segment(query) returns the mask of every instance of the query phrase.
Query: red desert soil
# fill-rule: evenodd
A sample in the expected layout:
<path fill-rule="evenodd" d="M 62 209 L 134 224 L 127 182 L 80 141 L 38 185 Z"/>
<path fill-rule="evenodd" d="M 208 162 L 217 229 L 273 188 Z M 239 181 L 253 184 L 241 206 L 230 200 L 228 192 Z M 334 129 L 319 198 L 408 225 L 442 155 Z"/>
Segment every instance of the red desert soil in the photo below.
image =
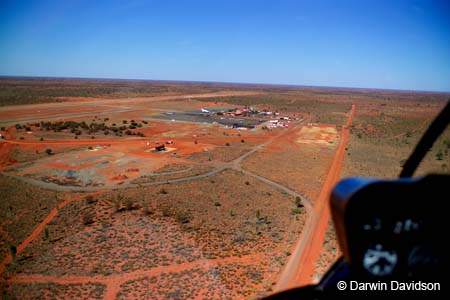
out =
<path fill-rule="evenodd" d="M 313 212 L 310 217 L 310 226 L 306 226 L 304 231 L 296 246 L 293 254 L 287 264 L 277 284 L 276 290 L 282 290 L 301 285 L 307 284 L 311 282 L 314 269 L 314 265 L 320 252 L 323 242 L 323 240 L 330 214 L 327 204 L 332 187 L 339 178 L 340 169 L 341 170 L 346 147 L 349 135 L 349 128 L 352 124 L 355 112 L 355 105 L 352 105 L 348 118 L 342 129 L 341 138 L 332 164 L 322 188 L 313 208 Z"/>

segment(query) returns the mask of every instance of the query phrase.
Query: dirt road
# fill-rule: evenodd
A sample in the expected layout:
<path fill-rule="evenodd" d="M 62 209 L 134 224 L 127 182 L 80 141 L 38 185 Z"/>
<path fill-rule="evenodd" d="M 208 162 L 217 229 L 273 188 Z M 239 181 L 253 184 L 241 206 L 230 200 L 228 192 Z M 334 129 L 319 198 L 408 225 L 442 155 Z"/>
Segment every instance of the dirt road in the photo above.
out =
<path fill-rule="evenodd" d="M 314 269 L 314 265 L 319 255 L 322 245 L 326 229 L 330 215 L 328 204 L 329 195 L 333 186 L 339 178 L 340 170 L 341 170 L 349 135 L 349 128 L 352 124 L 355 112 L 355 105 L 352 105 L 348 118 L 342 129 L 340 141 L 327 176 L 317 199 L 309 217 L 309 226 L 306 226 L 299 241 L 298 241 L 294 251 L 285 267 L 281 275 L 275 290 L 282 290 L 305 284 L 311 283 Z"/>

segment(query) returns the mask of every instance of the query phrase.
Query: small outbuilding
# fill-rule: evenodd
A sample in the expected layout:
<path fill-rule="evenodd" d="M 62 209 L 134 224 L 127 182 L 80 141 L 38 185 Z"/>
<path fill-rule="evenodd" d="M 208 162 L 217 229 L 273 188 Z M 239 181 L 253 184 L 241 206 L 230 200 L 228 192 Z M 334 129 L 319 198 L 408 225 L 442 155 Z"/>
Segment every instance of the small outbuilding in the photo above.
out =
<path fill-rule="evenodd" d="M 156 145 L 155 147 L 155 151 L 165 151 L 166 149 L 164 144 L 159 144 L 161 145 Z"/>

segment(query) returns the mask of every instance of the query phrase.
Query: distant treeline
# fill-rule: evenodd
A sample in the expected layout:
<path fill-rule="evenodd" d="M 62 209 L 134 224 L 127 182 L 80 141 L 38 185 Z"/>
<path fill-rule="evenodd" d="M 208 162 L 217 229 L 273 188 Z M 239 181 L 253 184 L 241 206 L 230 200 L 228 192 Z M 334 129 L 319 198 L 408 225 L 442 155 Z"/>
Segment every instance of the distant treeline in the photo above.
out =
<path fill-rule="evenodd" d="M 246 104 L 260 104 L 269 103 L 295 106 L 297 100 L 333 102 L 337 100 L 388 100 L 446 100 L 450 97 L 450 93 L 384 90 L 376 89 L 362 89 L 331 87 L 251 84 L 202 82 L 189 82 L 142 80 L 98 79 L 64 78 L 20 77 L 0 77 L 0 106 L 9 105 L 64 101 L 64 97 L 88 97 L 111 98 L 122 98 L 144 96 L 149 96 L 204 93 L 231 90 L 253 90 L 270 94 L 265 97 L 254 96 L 250 97 L 232 97 L 233 103 L 241 104 L 240 99 L 247 99 Z M 211 101 L 211 99 L 204 99 L 204 101 Z"/>
<path fill-rule="evenodd" d="M 142 96 L 188 94 L 202 93 L 229 90 L 244 90 L 243 86 L 227 84 L 213 83 L 180 82 L 164 81 L 136 80 L 91 79 L 54 78 L 12 77 L 0 77 L 0 106 L 10 105 L 65 101 L 63 97 L 81 97 L 122 98 Z"/>

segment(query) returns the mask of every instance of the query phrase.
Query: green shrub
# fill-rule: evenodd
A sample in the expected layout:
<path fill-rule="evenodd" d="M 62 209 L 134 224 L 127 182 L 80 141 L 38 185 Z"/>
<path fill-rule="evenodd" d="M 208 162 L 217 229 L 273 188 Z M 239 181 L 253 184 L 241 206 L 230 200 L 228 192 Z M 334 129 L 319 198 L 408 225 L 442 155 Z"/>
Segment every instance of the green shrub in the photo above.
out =
<path fill-rule="evenodd" d="M 291 215 L 295 215 L 303 213 L 302 212 L 302 208 L 298 207 L 294 207 L 296 208 L 292 208 L 291 211 Z"/>
<path fill-rule="evenodd" d="M 181 211 L 177 211 L 175 215 L 175 218 L 178 223 L 183 224 L 189 223 L 192 219 L 192 217 L 188 214 L 180 210 Z"/>

